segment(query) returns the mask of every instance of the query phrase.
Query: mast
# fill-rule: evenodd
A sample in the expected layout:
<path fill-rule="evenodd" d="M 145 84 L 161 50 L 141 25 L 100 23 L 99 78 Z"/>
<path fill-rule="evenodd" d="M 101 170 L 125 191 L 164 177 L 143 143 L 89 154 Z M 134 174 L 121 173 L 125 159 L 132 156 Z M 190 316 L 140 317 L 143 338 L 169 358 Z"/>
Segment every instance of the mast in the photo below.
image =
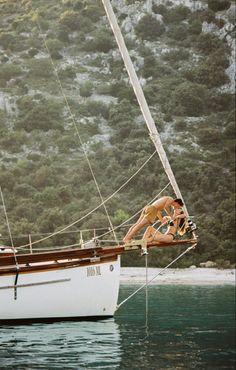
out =
<path fill-rule="evenodd" d="M 183 200 L 181 193 L 172 170 L 168 159 L 165 151 L 161 142 L 159 134 L 156 127 L 150 111 L 145 97 L 129 54 L 116 18 L 109 0 L 102 0 L 108 19 L 116 40 L 118 46 L 126 68 L 135 94 L 137 99 L 145 121 L 147 125 L 149 132 L 161 161 L 165 171 L 175 193 L 177 198 L 181 198 Z M 184 204 L 184 211 L 189 218 L 189 215 L 186 206 Z"/>

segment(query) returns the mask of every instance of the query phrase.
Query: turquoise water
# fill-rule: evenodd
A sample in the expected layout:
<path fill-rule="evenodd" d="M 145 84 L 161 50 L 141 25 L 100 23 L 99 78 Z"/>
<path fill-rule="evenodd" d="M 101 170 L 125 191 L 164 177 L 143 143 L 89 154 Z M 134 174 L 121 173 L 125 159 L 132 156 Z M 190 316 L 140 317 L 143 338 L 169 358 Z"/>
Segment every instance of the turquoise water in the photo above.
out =
<path fill-rule="evenodd" d="M 123 369 L 136 370 L 193 369 L 235 369 L 235 311 L 234 290 L 233 286 L 153 286 L 149 287 L 149 295 L 148 318 L 145 312 L 145 290 L 139 293 L 121 307 L 114 319 L 94 322 L 65 322 L 50 324 L 36 324 L 25 326 L 12 326 L 0 327 L 0 369 Z M 120 301 L 133 292 L 138 286 L 121 286 Z"/>

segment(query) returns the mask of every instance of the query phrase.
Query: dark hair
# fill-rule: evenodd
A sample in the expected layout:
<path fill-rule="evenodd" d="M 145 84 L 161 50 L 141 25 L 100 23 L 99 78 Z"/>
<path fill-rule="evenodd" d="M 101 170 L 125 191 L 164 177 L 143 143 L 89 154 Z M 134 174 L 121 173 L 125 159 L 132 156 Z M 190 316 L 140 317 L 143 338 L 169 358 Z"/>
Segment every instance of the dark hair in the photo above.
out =
<path fill-rule="evenodd" d="M 177 198 L 173 200 L 175 201 L 174 202 L 178 203 L 180 206 L 183 206 L 183 201 L 181 200 L 183 199 Z"/>
<path fill-rule="evenodd" d="M 178 234 L 182 236 L 183 235 L 186 233 L 187 223 L 186 218 L 182 218 L 182 220 L 181 218 L 178 226 Z"/>

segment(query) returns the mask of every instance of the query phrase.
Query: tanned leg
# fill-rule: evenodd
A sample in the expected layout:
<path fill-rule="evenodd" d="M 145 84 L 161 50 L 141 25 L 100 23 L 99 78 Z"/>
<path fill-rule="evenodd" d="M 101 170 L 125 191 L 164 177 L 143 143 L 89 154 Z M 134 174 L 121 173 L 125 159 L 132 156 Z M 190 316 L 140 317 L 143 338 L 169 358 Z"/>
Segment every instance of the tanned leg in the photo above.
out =
<path fill-rule="evenodd" d="M 129 242 L 138 231 L 143 227 L 149 223 L 149 221 L 144 217 L 142 218 L 140 218 L 129 230 L 125 236 L 123 240 L 125 242 Z"/>

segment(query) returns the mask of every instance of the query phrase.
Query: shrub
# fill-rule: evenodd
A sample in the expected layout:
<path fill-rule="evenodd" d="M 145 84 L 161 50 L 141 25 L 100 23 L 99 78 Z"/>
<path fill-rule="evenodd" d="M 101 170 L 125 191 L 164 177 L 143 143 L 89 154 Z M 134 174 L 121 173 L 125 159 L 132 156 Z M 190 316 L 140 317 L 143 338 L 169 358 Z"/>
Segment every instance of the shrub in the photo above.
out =
<path fill-rule="evenodd" d="M 76 77 L 76 71 L 74 66 L 69 66 L 71 65 L 67 66 L 63 69 L 59 70 L 58 74 L 60 79 L 72 78 L 72 79 Z"/>
<path fill-rule="evenodd" d="M 55 173 L 53 169 L 48 166 L 43 166 L 36 170 L 36 171 L 34 174 L 32 184 L 38 189 L 44 188 L 47 186 L 52 186 L 54 185 L 55 177 Z"/>
<path fill-rule="evenodd" d="M 80 95 L 83 97 L 88 97 L 92 95 L 93 86 L 92 82 L 88 81 L 87 81 L 82 85 L 80 87 Z"/>
<path fill-rule="evenodd" d="M 181 25 L 171 25 L 167 33 L 168 37 L 169 37 L 177 41 L 181 41 L 185 40 L 188 36 L 188 25 L 184 24 L 179 24 Z"/>
<path fill-rule="evenodd" d="M 119 80 L 121 77 L 122 72 L 124 69 L 124 65 L 122 61 L 123 60 L 116 60 L 112 58 L 110 58 L 109 61 L 109 68 L 111 72 L 112 76 L 115 80 Z"/>
<path fill-rule="evenodd" d="M 204 10 L 198 13 L 199 19 L 202 22 L 207 22 L 208 24 L 211 23 L 215 23 L 216 21 L 215 13 L 211 10 L 209 9 L 205 9 L 207 10 Z M 190 19 L 191 20 L 194 14 L 194 12 L 192 16 Z"/>
<path fill-rule="evenodd" d="M 21 75 L 22 74 L 22 70 L 21 70 L 20 66 L 13 64 L 5 64 L 0 67 L 0 79 L 7 81 L 11 79 Z"/>
<path fill-rule="evenodd" d="M 32 58 L 37 54 L 38 54 L 39 50 L 36 48 L 30 48 L 28 51 L 28 55 Z"/>
<path fill-rule="evenodd" d="M 155 40 L 164 33 L 165 29 L 165 25 L 152 16 L 150 15 L 146 15 L 141 18 L 141 19 L 135 28 L 135 31 L 138 36 L 143 40 L 148 40 L 153 41 Z"/>
<path fill-rule="evenodd" d="M 201 52 L 206 55 L 208 55 L 213 52 L 217 51 L 219 48 L 223 47 L 223 41 L 221 40 L 216 36 L 210 33 L 201 33 L 198 38 L 196 45 L 197 49 Z"/>
<path fill-rule="evenodd" d="M 26 144 L 27 140 L 27 137 L 25 132 L 23 131 L 18 131 L 14 132 L 9 132 L 5 133 L 3 137 L 0 140 L 1 145 L 2 149 L 4 149 L 10 152 L 17 153 L 19 152 L 22 146 L 22 145 Z"/>
<path fill-rule="evenodd" d="M 181 4 L 179 5 L 167 10 L 169 11 L 162 15 L 164 15 L 164 21 L 167 23 L 174 23 L 178 24 L 184 20 L 188 18 L 188 17 L 191 13 L 190 9 L 188 7 Z"/>
<path fill-rule="evenodd" d="M 39 217 L 39 224 L 40 230 L 42 230 L 44 232 L 50 232 L 54 231 L 57 227 L 62 227 L 60 226 L 64 225 L 64 216 L 62 210 L 61 210 L 57 207 L 55 207 L 50 209 L 44 210 L 43 214 Z"/>
<path fill-rule="evenodd" d="M 215 12 L 220 11 L 222 11 L 230 8 L 231 4 L 231 1 L 227 0 L 208 0 L 208 8 Z"/>
<path fill-rule="evenodd" d="M 4 171 L 4 170 L 2 167 L 0 170 L 1 186 L 3 192 L 4 190 L 8 191 L 12 191 L 14 186 L 15 186 L 16 180 L 14 175 L 9 171 Z"/>
<path fill-rule="evenodd" d="M 49 50 L 50 56 L 54 59 L 61 59 L 62 57 L 60 53 L 59 53 L 62 48 L 62 44 L 59 40 L 55 39 L 51 39 L 47 40 L 47 46 Z"/>
<path fill-rule="evenodd" d="M 6 32 L 0 32 L 0 44 L 4 49 L 8 49 L 12 50 L 13 46 L 14 48 L 15 40 L 14 35 L 10 33 Z"/>
<path fill-rule="evenodd" d="M 191 33 L 193 35 L 199 35 L 202 31 L 202 22 L 198 19 L 195 20 L 190 24 L 189 29 L 189 33 Z"/>
<path fill-rule="evenodd" d="M 45 131 L 55 128 L 62 129 L 61 121 L 62 113 L 62 108 L 61 104 L 56 102 L 53 100 L 49 100 L 35 101 L 29 98 L 23 99 L 19 99 L 17 103 L 20 110 L 19 117 L 15 127 L 22 128 L 28 132 L 30 132 L 35 129 L 39 129 Z"/>
<path fill-rule="evenodd" d="M 30 197 L 34 194 L 35 190 L 32 186 L 26 183 L 21 183 L 23 184 L 16 184 L 14 187 L 14 192 L 16 193 L 22 197 Z"/>
<path fill-rule="evenodd" d="M 143 77 L 146 78 L 150 77 L 155 75 L 156 65 L 157 64 L 156 59 L 153 54 L 149 53 L 151 54 L 147 56 L 145 56 L 144 60 L 144 64 L 142 72 Z"/>
<path fill-rule="evenodd" d="M 97 116 L 101 115 L 102 117 L 106 119 L 108 118 L 109 110 L 108 106 L 105 104 L 101 102 L 97 101 L 88 101 L 86 105 L 86 109 L 88 113 L 89 116 Z"/>
<path fill-rule="evenodd" d="M 110 32 L 108 32 L 105 30 L 101 30 L 95 35 L 94 35 L 93 39 L 88 42 L 84 45 L 84 49 L 88 51 L 95 52 L 97 51 L 98 52 L 108 53 L 114 46 L 114 40 Z"/>
<path fill-rule="evenodd" d="M 193 81 L 197 83 L 207 85 L 209 88 L 218 87 L 229 82 L 229 79 L 225 72 L 225 70 L 220 66 L 213 65 L 206 62 L 202 62 L 199 66 L 192 70 L 187 71 L 186 73 L 186 77 L 191 81 Z"/>
<path fill-rule="evenodd" d="M 163 59 L 173 63 L 183 60 L 188 60 L 190 54 L 188 50 L 179 48 L 180 49 L 178 49 L 171 50 L 163 54 Z"/>
<path fill-rule="evenodd" d="M 88 5 L 82 10 L 82 15 L 91 20 L 93 23 L 98 21 L 102 15 L 103 16 L 105 15 L 104 10 L 102 5 L 98 3 L 92 3 Z"/>
<path fill-rule="evenodd" d="M 50 61 L 45 59 L 34 59 L 29 61 L 29 65 L 30 71 L 27 73 L 33 78 L 49 78 L 53 74 L 53 70 Z"/>
<path fill-rule="evenodd" d="M 119 122 L 126 121 L 128 116 L 130 120 L 133 120 L 135 116 L 135 110 L 134 108 L 130 106 L 130 102 L 127 100 L 125 99 L 121 101 L 119 105 L 112 105 L 109 110 L 109 122 L 112 126 L 116 126 Z"/>
<path fill-rule="evenodd" d="M 152 10 L 155 14 L 159 14 L 163 16 L 167 16 L 166 15 L 168 12 L 168 8 L 162 4 L 157 5 L 155 4 L 152 5 Z"/>
<path fill-rule="evenodd" d="M 76 11 L 70 10 L 66 10 L 61 16 L 59 21 L 61 25 L 65 26 L 66 27 L 71 31 L 85 31 L 87 34 L 92 27 L 92 22 L 90 19 Z"/>
<path fill-rule="evenodd" d="M 62 25 L 68 27 L 71 31 L 80 30 L 81 27 L 80 26 L 81 15 L 79 13 L 72 10 L 68 10 L 61 14 L 59 21 Z"/>
<path fill-rule="evenodd" d="M 84 7 L 84 0 L 62 0 L 62 4 L 68 7 L 73 7 L 73 9 L 80 10 Z"/>
<path fill-rule="evenodd" d="M 217 92 L 219 93 L 212 93 L 212 94 L 209 98 L 208 105 L 212 112 L 213 111 L 217 112 L 226 111 L 230 111 L 230 109 L 233 109 L 235 98 L 234 94 L 227 93 L 223 93 Z"/>
<path fill-rule="evenodd" d="M 199 116 L 204 112 L 205 108 L 205 89 L 200 85 L 188 83 L 189 82 L 184 82 L 177 87 L 172 94 L 172 98 L 173 110 L 175 114 L 179 115 L 183 114 L 184 115 L 195 116 Z"/>
<path fill-rule="evenodd" d="M 59 40 L 64 43 L 64 42 L 68 43 L 70 41 L 69 36 L 69 28 L 66 26 L 60 25 L 57 30 L 57 36 L 58 40 Z"/>
<path fill-rule="evenodd" d="M 221 137 L 221 132 L 218 130 L 214 128 L 209 127 L 205 127 L 201 126 L 198 133 L 198 138 L 197 140 L 199 144 L 207 148 L 208 148 L 211 146 L 216 146 L 216 144 L 220 141 Z"/>

